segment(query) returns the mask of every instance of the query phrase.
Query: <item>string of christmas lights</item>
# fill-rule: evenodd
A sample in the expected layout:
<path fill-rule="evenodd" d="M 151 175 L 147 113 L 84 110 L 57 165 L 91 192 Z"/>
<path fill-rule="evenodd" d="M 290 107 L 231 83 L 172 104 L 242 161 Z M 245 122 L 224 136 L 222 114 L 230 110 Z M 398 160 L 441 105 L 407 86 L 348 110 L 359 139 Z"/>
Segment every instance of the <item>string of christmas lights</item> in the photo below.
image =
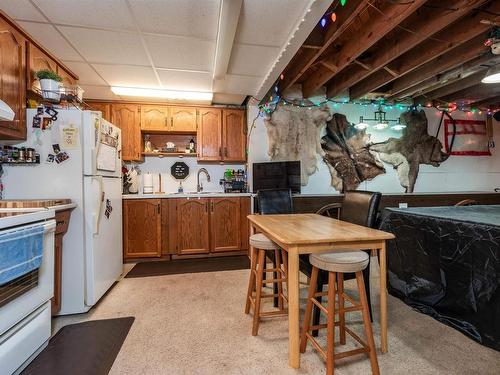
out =
<path fill-rule="evenodd" d="M 308 99 L 290 99 L 283 96 L 279 90 L 279 81 L 285 79 L 283 73 L 275 83 L 274 88 L 274 95 L 270 95 L 266 102 L 258 106 L 263 113 L 272 114 L 280 103 L 294 107 L 313 109 L 332 102 L 334 108 L 347 104 L 359 105 L 365 107 L 371 106 L 374 107 L 381 107 L 384 111 L 396 109 L 401 111 L 410 110 L 416 110 L 424 107 L 421 104 L 413 104 L 385 103 L 385 99 L 354 101 L 344 100 L 326 99 L 315 103 Z M 438 100 L 442 104 L 436 104 L 432 102 L 427 103 L 425 107 L 430 108 L 435 108 L 439 110 L 451 113 L 457 110 L 464 112 L 473 114 L 478 113 L 480 116 L 483 112 L 489 115 L 498 112 L 500 109 L 469 107 L 465 104 L 448 103 L 443 101 Z M 258 101 L 255 97 L 254 99 Z"/>

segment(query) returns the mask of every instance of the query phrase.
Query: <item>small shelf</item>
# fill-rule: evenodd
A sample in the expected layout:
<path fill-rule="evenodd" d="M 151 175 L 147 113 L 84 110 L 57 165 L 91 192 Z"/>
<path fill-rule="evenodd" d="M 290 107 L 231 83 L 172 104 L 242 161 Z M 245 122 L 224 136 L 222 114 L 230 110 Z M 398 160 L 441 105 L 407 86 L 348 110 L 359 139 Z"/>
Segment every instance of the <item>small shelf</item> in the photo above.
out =
<path fill-rule="evenodd" d="M 144 156 L 163 157 L 196 157 L 197 155 L 196 153 L 192 153 L 174 152 L 142 152 L 143 157 Z"/>

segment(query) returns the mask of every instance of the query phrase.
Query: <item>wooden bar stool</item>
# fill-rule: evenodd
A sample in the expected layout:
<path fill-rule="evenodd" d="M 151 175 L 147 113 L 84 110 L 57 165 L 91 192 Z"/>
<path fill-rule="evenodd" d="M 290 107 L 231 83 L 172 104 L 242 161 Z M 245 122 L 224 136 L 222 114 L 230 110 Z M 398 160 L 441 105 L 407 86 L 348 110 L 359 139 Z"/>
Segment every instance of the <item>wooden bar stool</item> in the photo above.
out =
<path fill-rule="evenodd" d="M 255 234 L 250 237 L 251 267 L 247 294 L 245 312 L 247 315 L 250 311 L 251 306 L 254 312 L 253 320 L 252 335 L 256 336 L 258 333 L 260 318 L 265 317 L 283 316 L 288 314 L 288 309 L 284 307 L 288 300 L 283 289 L 283 283 L 287 281 L 287 255 L 285 251 L 280 249 L 276 244 L 263 234 Z M 264 298 L 274 298 L 278 297 L 278 310 L 261 312 L 261 300 Z M 273 251 L 276 265 L 275 268 L 266 268 L 266 251 Z M 272 284 L 277 284 L 277 293 L 267 294 L 262 293 L 262 289 L 265 284 Z M 264 273 L 271 273 L 276 274 L 276 278 L 273 278 L 264 280 Z"/>
<path fill-rule="evenodd" d="M 317 254 L 311 254 L 309 260 L 313 267 L 312 271 L 307 303 L 301 336 L 300 351 L 304 354 L 308 339 L 326 361 L 328 375 L 332 375 L 334 371 L 334 364 L 336 360 L 361 353 L 368 353 L 371 362 L 372 374 L 379 375 L 379 370 L 372 330 L 368 305 L 362 271 L 368 266 L 369 260 L 368 253 L 361 251 L 353 252 L 337 252 Z M 345 325 L 345 312 L 362 311 L 366 342 Z M 361 344 L 362 348 L 355 349 L 338 353 L 334 352 L 335 325 L 339 327 L 340 344 L 345 345 L 347 333 Z M 355 273 L 360 301 L 356 301 L 344 292 L 344 273 Z M 327 317 L 327 324 L 311 325 L 311 320 L 313 305 L 317 306 Z M 327 327 L 327 347 L 326 352 L 318 343 L 310 332 Z M 324 270 L 328 272 L 328 292 L 316 291 L 317 281 L 319 270 Z M 315 298 L 327 296 L 328 304 L 326 308 Z M 334 305 L 338 295 L 338 308 Z M 352 306 L 345 306 L 346 299 Z M 335 321 L 336 312 L 339 316 L 339 320 Z"/>

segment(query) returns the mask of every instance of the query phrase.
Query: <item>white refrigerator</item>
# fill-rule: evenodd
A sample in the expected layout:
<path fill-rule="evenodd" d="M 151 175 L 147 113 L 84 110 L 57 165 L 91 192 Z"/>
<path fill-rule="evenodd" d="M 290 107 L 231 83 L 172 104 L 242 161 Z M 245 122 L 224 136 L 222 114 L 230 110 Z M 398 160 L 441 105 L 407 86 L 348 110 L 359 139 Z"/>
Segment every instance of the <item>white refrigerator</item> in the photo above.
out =
<path fill-rule="evenodd" d="M 37 114 L 37 110 L 29 109 L 27 113 L 28 136 L 26 142 L 15 145 L 35 148 L 40 154 L 40 165 L 25 166 L 4 166 L 4 199 L 36 199 L 69 198 L 78 205 L 72 213 L 68 230 L 63 239 L 62 270 L 62 294 L 60 315 L 79 313 L 88 311 L 96 303 L 121 275 L 123 269 L 122 248 L 122 223 L 121 130 L 103 119 L 100 112 L 74 109 L 66 110 L 57 110 L 57 120 L 53 121 L 49 130 L 32 129 L 33 117 Z M 61 154 L 57 157 L 58 150 Z"/>

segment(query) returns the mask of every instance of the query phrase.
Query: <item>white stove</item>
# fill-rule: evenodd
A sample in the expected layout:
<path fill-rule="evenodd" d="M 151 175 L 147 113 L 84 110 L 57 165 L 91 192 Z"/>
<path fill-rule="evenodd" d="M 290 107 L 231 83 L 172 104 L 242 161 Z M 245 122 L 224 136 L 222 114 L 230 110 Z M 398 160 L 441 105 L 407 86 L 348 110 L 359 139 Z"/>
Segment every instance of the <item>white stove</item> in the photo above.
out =
<path fill-rule="evenodd" d="M 0 375 L 9 374 L 16 374 L 22 371 L 39 352 L 47 345 L 51 332 L 51 307 L 50 300 L 53 296 L 54 282 L 54 235 L 56 226 L 54 209 L 36 208 L 34 209 L 0 209 L 0 234 L 9 234 L 24 231 L 36 227 L 43 226 L 43 245 L 41 266 L 31 279 L 32 284 L 30 288 L 22 294 L 13 294 L 0 305 Z M 11 285 L 7 283 L 0 287 L 4 288 L 4 295 L 9 293 Z M 2 244 L 0 244 L 0 252 L 2 249 Z"/>

